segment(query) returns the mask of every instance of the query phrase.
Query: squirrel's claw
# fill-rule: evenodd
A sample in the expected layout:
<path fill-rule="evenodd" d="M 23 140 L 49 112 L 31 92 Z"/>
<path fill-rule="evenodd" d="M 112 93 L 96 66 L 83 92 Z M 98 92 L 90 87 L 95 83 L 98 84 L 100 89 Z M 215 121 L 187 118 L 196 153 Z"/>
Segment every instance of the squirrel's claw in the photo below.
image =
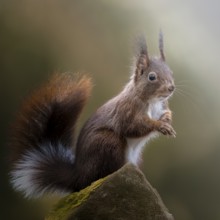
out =
<path fill-rule="evenodd" d="M 171 137 L 176 137 L 176 133 L 172 126 L 170 124 L 166 123 L 162 123 L 158 130 L 160 132 L 164 135 L 173 136 Z"/>

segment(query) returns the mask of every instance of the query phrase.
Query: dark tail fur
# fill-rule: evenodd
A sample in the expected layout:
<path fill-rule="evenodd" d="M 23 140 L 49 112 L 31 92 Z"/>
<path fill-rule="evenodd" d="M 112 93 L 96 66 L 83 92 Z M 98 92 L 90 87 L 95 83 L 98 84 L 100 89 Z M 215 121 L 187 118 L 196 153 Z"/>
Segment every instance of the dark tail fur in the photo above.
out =
<path fill-rule="evenodd" d="M 12 129 L 12 139 L 10 144 L 12 151 L 11 159 L 12 163 L 11 181 L 15 189 L 24 193 L 26 197 L 39 196 L 45 193 L 53 191 L 66 191 L 70 188 L 71 180 L 74 174 L 74 155 L 72 151 L 74 140 L 73 136 L 76 122 L 89 95 L 91 90 L 91 80 L 85 76 L 76 78 L 71 74 L 66 73 L 64 74 L 57 74 L 45 85 L 40 89 L 34 92 L 25 102 Z"/>

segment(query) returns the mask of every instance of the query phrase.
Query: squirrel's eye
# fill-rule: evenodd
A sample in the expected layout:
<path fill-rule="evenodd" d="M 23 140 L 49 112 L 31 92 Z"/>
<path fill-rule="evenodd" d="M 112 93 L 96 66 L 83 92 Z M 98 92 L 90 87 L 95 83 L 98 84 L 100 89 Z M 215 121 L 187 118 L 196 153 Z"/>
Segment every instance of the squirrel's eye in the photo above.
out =
<path fill-rule="evenodd" d="M 157 76 L 155 72 L 150 72 L 148 76 L 149 81 L 155 81 L 157 78 Z"/>

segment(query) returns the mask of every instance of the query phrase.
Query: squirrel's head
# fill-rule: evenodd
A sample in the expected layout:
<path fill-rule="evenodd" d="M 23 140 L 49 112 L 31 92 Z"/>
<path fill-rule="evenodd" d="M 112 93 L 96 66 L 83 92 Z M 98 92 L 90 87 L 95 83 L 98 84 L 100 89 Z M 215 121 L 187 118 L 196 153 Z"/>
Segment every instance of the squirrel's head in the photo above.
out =
<path fill-rule="evenodd" d="M 149 57 L 148 54 L 146 42 L 145 38 L 142 36 L 138 38 L 135 65 L 133 76 L 134 84 L 138 94 L 140 94 L 142 99 L 147 100 L 161 100 L 169 98 L 172 94 L 175 88 L 173 74 L 169 67 L 165 61 L 165 57 L 163 49 L 163 36 L 161 31 L 159 37 L 159 43 L 160 57 Z"/>

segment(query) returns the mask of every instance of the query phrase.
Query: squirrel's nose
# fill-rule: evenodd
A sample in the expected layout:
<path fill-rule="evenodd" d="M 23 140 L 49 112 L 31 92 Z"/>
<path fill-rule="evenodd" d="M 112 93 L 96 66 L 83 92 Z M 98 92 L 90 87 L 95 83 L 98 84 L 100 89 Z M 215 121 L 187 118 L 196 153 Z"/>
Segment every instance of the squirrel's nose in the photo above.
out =
<path fill-rule="evenodd" d="M 175 87 L 176 86 L 172 85 L 168 87 L 168 91 L 171 92 L 173 92 L 175 88 Z"/>

